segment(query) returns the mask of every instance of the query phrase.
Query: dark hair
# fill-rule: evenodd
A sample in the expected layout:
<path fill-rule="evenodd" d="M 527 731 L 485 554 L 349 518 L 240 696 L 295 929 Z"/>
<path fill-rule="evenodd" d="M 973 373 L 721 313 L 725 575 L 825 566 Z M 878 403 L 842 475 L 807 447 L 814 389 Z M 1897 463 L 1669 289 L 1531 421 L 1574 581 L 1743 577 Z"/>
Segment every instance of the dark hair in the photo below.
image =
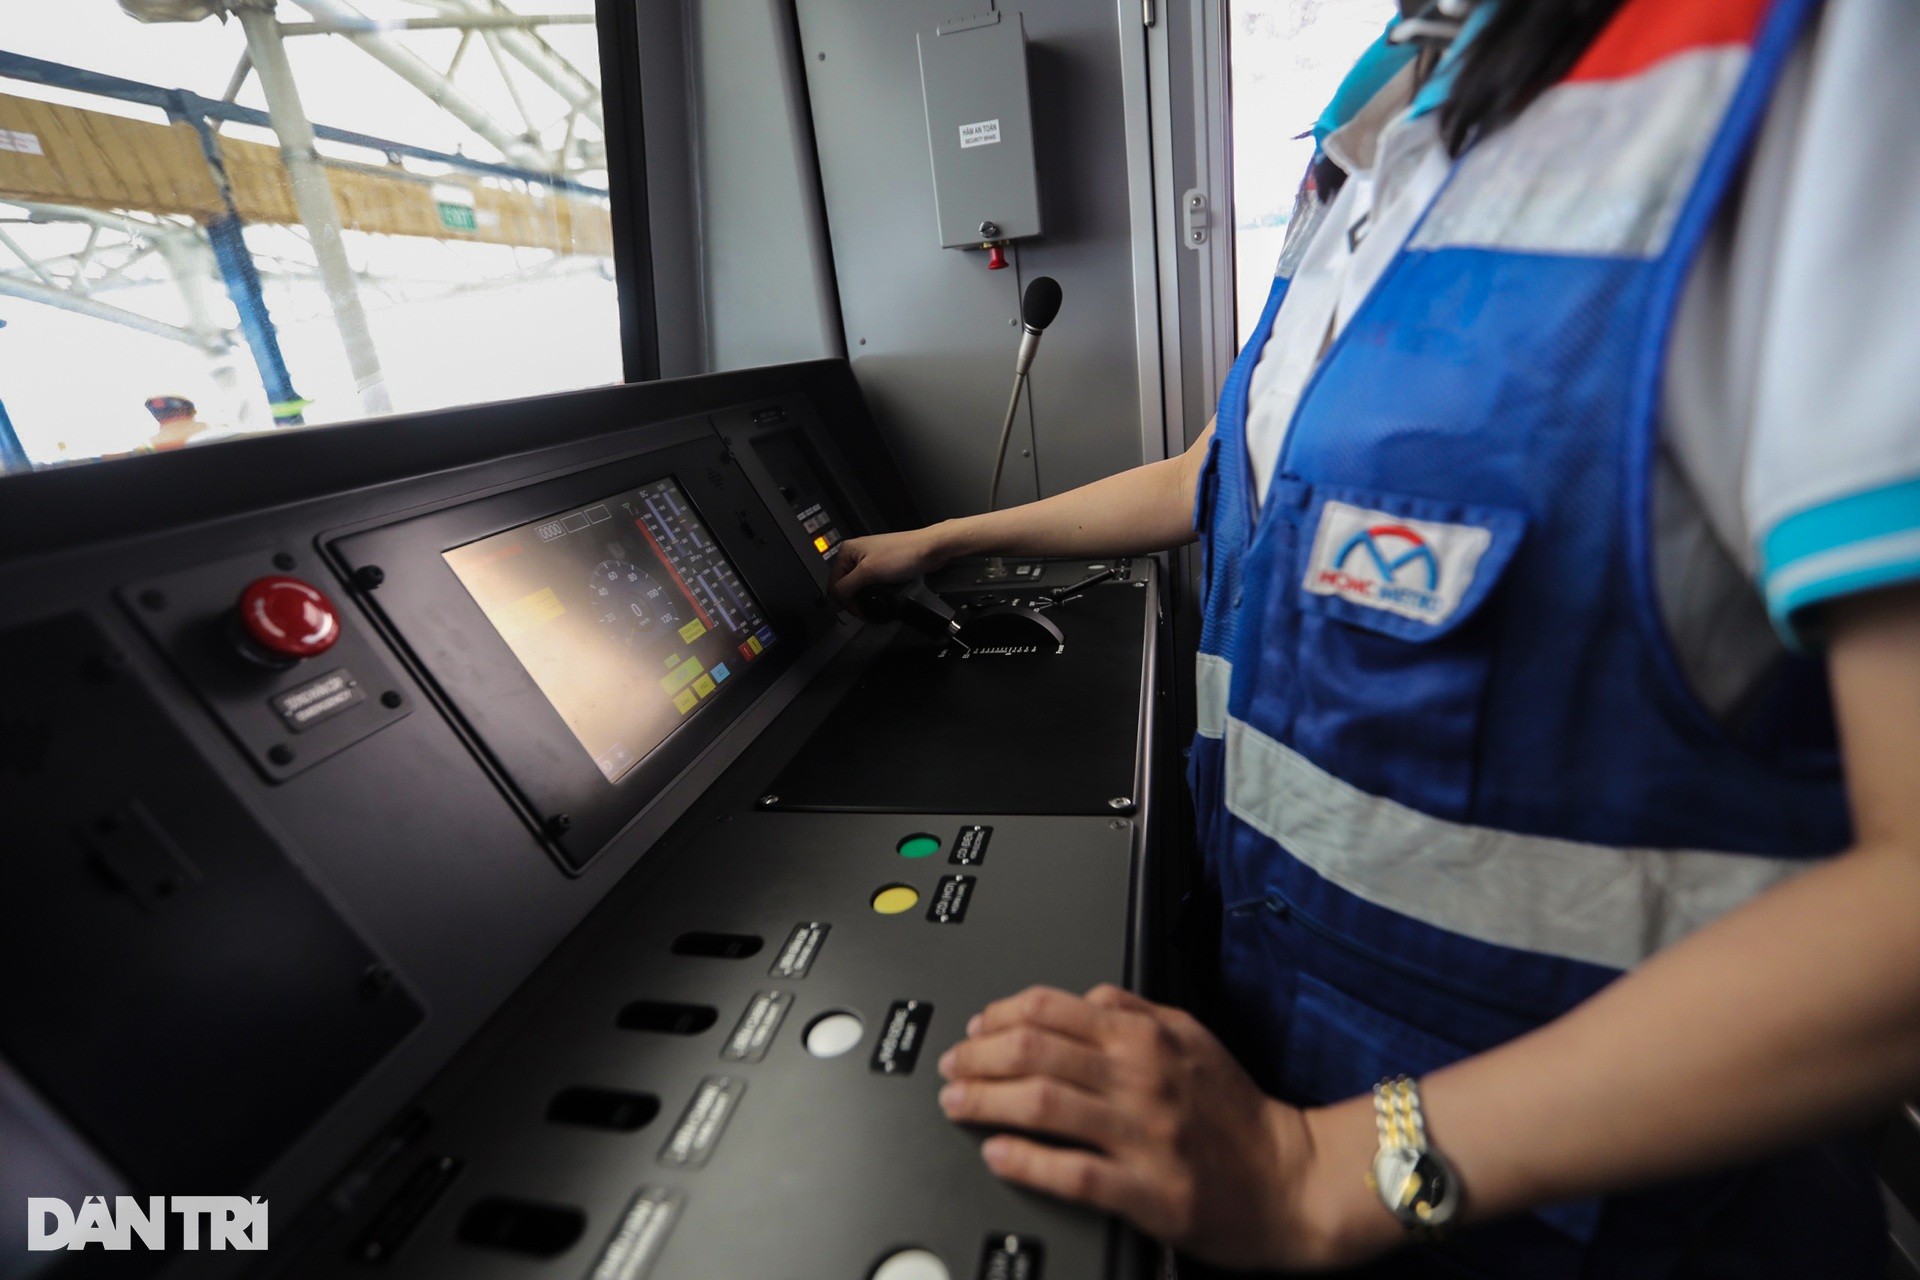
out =
<path fill-rule="evenodd" d="M 1440 112 L 1440 127 L 1449 151 L 1457 157 L 1474 137 L 1508 123 L 1538 95 L 1568 72 L 1626 0 L 1499 0 L 1498 8 L 1464 54 L 1450 93 Z"/>

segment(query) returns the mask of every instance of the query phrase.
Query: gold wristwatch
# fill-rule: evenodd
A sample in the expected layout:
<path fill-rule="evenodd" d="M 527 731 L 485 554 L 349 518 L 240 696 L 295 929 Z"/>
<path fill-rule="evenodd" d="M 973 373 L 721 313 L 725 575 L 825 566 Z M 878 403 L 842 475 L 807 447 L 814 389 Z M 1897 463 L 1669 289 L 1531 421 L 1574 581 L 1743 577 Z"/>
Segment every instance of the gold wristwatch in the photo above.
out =
<path fill-rule="evenodd" d="M 1460 1200 L 1459 1183 L 1451 1166 L 1428 1145 L 1417 1082 L 1405 1075 L 1382 1080 L 1373 1091 L 1380 1146 L 1366 1180 L 1388 1210 L 1416 1237 L 1432 1238 L 1440 1234 L 1456 1213 Z"/>

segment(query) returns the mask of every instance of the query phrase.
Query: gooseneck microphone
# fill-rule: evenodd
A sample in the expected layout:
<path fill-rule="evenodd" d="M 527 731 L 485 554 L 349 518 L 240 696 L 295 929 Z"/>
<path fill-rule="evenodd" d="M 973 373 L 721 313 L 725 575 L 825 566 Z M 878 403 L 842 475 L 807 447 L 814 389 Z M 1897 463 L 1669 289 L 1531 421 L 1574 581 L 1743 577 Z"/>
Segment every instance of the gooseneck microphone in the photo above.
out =
<path fill-rule="evenodd" d="M 1021 312 L 1023 335 L 1016 362 L 1016 375 L 1026 375 L 1038 351 L 1041 336 L 1057 315 L 1062 302 L 1062 291 L 1057 282 L 1050 277 L 1042 276 L 1030 283 L 1023 296 Z"/>
<path fill-rule="evenodd" d="M 1037 353 L 1041 336 L 1058 314 L 1063 297 L 1060 285 L 1052 277 L 1042 276 L 1034 279 L 1027 287 L 1022 298 L 1021 311 L 1023 334 L 1016 361 L 1014 388 L 1001 429 L 986 511 L 992 512 L 997 506 L 997 495 L 1013 424 L 1027 376 Z M 1000 576 L 993 570 L 1005 571 L 996 556 L 988 569 L 991 576 Z"/>

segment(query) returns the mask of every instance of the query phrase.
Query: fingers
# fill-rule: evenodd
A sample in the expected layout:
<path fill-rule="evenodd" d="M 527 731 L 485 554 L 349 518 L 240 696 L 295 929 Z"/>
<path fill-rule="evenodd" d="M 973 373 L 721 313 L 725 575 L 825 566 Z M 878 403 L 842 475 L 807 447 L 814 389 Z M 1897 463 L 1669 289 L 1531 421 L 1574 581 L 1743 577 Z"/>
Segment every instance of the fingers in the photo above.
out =
<path fill-rule="evenodd" d="M 851 542 L 843 542 L 832 563 L 829 590 L 830 597 L 843 608 L 850 606 L 855 596 L 872 575 L 870 568 L 866 566 L 864 553 Z"/>
<path fill-rule="evenodd" d="M 1019 1026 L 962 1041 L 942 1056 L 937 1068 L 945 1078 L 1014 1079 L 1032 1076 L 1052 1077 L 1097 1092 L 1109 1083 L 1108 1059 L 1102 1052 L 1082 1042 L 1034 1026 Z"/>
<path fill-rule="evenodd" d="M 1116 1146 L 1128 1122 L 1110 1105 L 1093 1094 L 1057 1080 L 1041 1077 L 1029 1077 L 1013 1081 L 979 1080 L 955 1081 L 940 1091 L 940 1103 L 948 1118 L 957 1122 L 1026 1131 L 1109 1150 Z"/>
<path fill-rule="evenodd" d="M 1089 1003 L 1099 1007 L 1154 1015 L 1163 1008 L 1126 989 L 1110 984 L 1102 984 L 1089 990 L 1085 998 Z"/>
<path fill-rule="evenodd" d="M 1039 1027 L 1091 1044 L 1098 1044 L 1105 1014 L 1086 1000 L 1056 988 L 1036 986 L 989 1005 L 967 1024 L 969 1038 L 1024 1025 Z"/>
<path fill-rule="evenodd" d="M 1041 1192 L 1141 1222 L 1150 1212 L 1149 1198 L 1137 1177 L 1115 1161 L 1095 1153 L 1054 1148 L 1022 1138 L 1002 1134 L 986 1141 L 982 1149 L 983 1158 L 996 1176 Z"/>
<path fill-rule="evenodd" d="M 1123 988 L 1109 984 L 1103 984 L 1090 990 L 1086 998 L 1093 1006 L 1131 1017 L 1143 1015 L 1156 1025 L 1160 1033 L 1172 1036 L 1176 1042 L 1191 1043 L 1195 1037 L 1209 1035 L 1189 1013 L 1175 1007 L 1157 1004 Z"/>

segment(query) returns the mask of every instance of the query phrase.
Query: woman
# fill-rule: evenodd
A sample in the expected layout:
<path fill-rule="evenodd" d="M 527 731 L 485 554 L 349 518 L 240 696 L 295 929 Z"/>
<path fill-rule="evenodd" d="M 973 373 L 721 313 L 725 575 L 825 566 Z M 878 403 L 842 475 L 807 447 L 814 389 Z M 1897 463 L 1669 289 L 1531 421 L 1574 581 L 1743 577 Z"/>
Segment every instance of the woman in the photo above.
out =
<path fill-rule="evenodd" d="M 1264 316 L 1226 386 L 1217 423 L 1187 454 L 1022 508 L 845 544 L 835 565 L 842 597 L 970 553 L 1114 554 L 1174 547 L 1202 534 L 1206 585 L 1193 782 L 1208 873 L 1223 905 L 1220 1020 L 1245 1069 L 1194 1019 L 1116 990 L 1026 992 L 986 1009 L 942 1061 L 948 1115 L 994 1129 L 983 1156 L 1002 1178 L 1114 1212 L 1194 1255 L 1229 1267 L 1312 1269 L 1357 1264 L 1448 1225 L 1448 1238 L 1399 1256 L 1417 1274 L 1504 1276 L 1878 1276 L 1884 1227 L 1861 1144 L 1828 1135 L 1882 1111 L 1920 1080 L 1920 596 L 1920 415 L 1909 386 L 1920 256 L 1920 110 L 1908 88 L 1920 5 L 1861 0 L 1509 0 L 1475 8 L 1444 55 L 1382 39 L 1349 77 L 1329 114 Z"/>

